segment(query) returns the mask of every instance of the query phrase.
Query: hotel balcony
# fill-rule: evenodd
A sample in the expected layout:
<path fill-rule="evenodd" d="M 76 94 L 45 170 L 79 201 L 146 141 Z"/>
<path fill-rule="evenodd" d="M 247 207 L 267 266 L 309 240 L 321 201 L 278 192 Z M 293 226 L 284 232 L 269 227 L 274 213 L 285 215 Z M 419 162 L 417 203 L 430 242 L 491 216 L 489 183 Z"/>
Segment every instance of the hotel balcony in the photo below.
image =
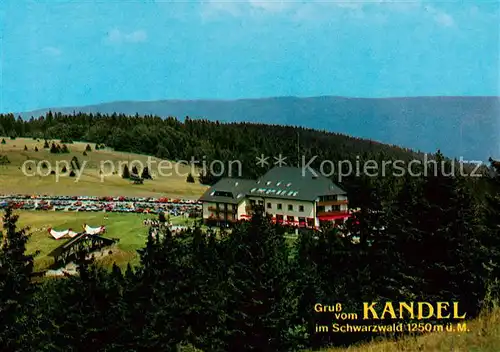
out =
<path fill-rule="evenodd" d="M 326 201 L 321 201 L 317 202 L 317 206 L 323 206 L 334 205 L 332 206 L 339 205 L 343 205 L 348 204 L 348 200 L 328 200 Z"/>
<path fill-rule="evenodd" d="M 235 217 L 231 216 L 224 216 L 223 214 L 213 215 L 213 214 L 209 216 L 208 219 L 213 220 L 221 221 L 234 222 L 238 221 L 239 220 Z"/>
<path fill-rule="evenodd" d="M 233 213 L 233 214 L 237 213 L 237 209 L 228 208 L 226 209 L 223 207 L 209 206 L 208 209 L 209 211 L 217 213 Z"/>
<path fill-rule="evenodd" d="M 256 204 L 252 205 L 249 205 L 245 206 L 245 210 L 247 213 L 250 212 L 255 211 L 253 210 L 261 208 L 259 209 L 265 210 L 264 205 L 265 204 Z"/>

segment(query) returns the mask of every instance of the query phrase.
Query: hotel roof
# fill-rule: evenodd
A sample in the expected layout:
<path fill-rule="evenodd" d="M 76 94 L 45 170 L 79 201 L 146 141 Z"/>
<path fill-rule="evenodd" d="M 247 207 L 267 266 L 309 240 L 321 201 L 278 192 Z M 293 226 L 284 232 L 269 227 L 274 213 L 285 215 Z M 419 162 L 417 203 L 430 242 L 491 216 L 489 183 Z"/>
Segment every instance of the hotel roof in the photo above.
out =
<path fill-rule="evenodd" d="M 291 167 L 275 167 L 258 179 L 255 186 L 249 190 L 248 196 L 257 196 L 267 198 L 294 199 L 312 201 L 316 200 L 319 196 L 332 195 L 343 195 L 347 193 L 336 185 L 329 179 L 318 172 L 303 168 Z"/>
<path fill-rule="evenodd" d="M 256 184 L 255 180 L 244 179 L 230 178 L 222 178 L 205 192 L 199 200 L 202 201 L 216 202 L 238 204 L 247 194 L 252 187 Z"/>
<path fill-rule="evenodd" d="M 210 188 L 199 200 L 206 201 L 237 204 L 246 196 L 255 197 L 315 201 L 319 196 L 332 195 L 344 195 L 347 193 L 331 181 L 331 180 L 315 171 L 293 167 L 275 167 L 257 180 L 240 179 L 226 178 L 222 179 Z"/>

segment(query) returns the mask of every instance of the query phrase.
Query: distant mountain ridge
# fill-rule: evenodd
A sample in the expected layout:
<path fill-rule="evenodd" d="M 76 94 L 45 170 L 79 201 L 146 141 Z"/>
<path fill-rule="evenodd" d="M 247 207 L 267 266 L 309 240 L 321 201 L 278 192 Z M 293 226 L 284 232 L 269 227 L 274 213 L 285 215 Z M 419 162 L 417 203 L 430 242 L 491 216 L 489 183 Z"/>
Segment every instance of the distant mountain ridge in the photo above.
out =
<path fill-rule="evenodd" d="M 70 107 L 43 109 L 17 114 L 24 118 L 37 117 L 49 111 L 71 114 L 75 112 L 111 114 L 116 112 L 128 115 L 155 115 L 163 117 L 174 116 L 182 120 L 185 116 L 223 122 L 253 122 L 286 125 L 293 125 L 335 132 L 428 152 L 435 152 L 438 148 L 447 156 L 472 160 L 486 160 L 490 157 L 500 157 L 500 97 L 413 97 L 391 98 L 355 98 L 331 96 L 301 97 L 279 97 L 231 100 L 169 100 L 147 101 L 122 101 L 77 107 Z"/>

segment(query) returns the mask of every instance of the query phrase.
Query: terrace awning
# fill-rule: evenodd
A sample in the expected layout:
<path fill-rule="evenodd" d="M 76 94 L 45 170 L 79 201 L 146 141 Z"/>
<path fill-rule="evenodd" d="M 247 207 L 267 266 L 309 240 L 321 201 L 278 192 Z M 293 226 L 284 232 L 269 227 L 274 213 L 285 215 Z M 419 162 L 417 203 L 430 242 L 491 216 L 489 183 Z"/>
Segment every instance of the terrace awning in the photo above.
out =
<path fill-rule="evenodd" d="M 54 237 L 52 238 L 58 239 L 70 237 L 71 238 L 72 238 L 79 234 L 78 233 L 73 231 L 70 229 L 62 231 L 55 231 L 54 229 L 50 228 L 49 227 L 48 232 Z"/>

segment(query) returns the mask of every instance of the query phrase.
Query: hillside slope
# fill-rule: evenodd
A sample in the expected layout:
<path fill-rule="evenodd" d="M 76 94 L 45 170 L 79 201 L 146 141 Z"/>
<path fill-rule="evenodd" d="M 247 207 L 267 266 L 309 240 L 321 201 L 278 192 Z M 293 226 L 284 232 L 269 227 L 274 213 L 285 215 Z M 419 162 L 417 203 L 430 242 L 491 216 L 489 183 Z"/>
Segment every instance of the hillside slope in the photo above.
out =
<path fill-rule="evenodd" d="M 142 170 L 142 166 L 147 166 L 149 156 L 115 151 L 109 148 L 95 150 L 95 143 L 90 143 L 92 150 L 83 156 L 87 143 L 76 142 L 68 145 L 70 153 L 66 154 L 53 154 L 47 149 L 43 149 L 44 141 L 25 138 L 18 138 L 14 140 L 3 137 L 7 144 L 0 144 L 0 155 L 6 156 L 11 163 L 0 165 L 0 194 L 17 194 L 78 195 L 99 196 L 176 197 L 197 199 L 208 188 L 197 183 L 186 183 L 186 176 L 191 170 L 190 166 L 179 165 L 179 175 L 173 171 L 171 175 L 157 176 L 154 163 L 151 172 L 154 176 L 152 180 L 147 180 L 141 185 L 134 185 L 131 181 L 121 178 L 122 168 L 119 163 L 128 163 L 137 165 L 138 169 Z M 61 172 L 61 168 L 67 164 L 71 164 L 71 159 L 76 156 L 83 167 L 81 177 L 70 177 L 66 174 Z M 51 170 L 57 170 L 62 174 L 58 179 L 55 175 L 50 175 Z M 40 164 L 45 160 L 50 168 L 42 169 Z M 99 173 L 100 165 L 104 165 L 104 177 Z M 32 161 L 26 164 L 26 168 L 23 172 L 23 164 L 28 160 Z M 159 159 L 151 157 L 152 161 L 157 163 Z M 116 173 L 112 175 L 112 167 Z"/>
<path fill-rule="evenodd" d="M 164 117 L 174 116 L 182 119 L 186 116 L 229 122 L 241 121 L 301 126 L 336 132 L 428 152 L 435 152 L 439 148 L 447 155 L 457 157 L 463 156 L 467 160 L 487 160 L 489 156 L 500 157 L 500 143 L 498 135 L 500 130 L 500 97 L 420 97 L 375 99 L 325 96 L 305 98 L 289 97 L 231 100 L 187 100 L 133 101 L 114 102 L 81 107 L 54 108 L 50 110 L 70 114 L 74 111 L 93 113 L 151 114 Z M 48 112 L 49 108 L 20 114 L 23 118 L 36 117 Z"/>

